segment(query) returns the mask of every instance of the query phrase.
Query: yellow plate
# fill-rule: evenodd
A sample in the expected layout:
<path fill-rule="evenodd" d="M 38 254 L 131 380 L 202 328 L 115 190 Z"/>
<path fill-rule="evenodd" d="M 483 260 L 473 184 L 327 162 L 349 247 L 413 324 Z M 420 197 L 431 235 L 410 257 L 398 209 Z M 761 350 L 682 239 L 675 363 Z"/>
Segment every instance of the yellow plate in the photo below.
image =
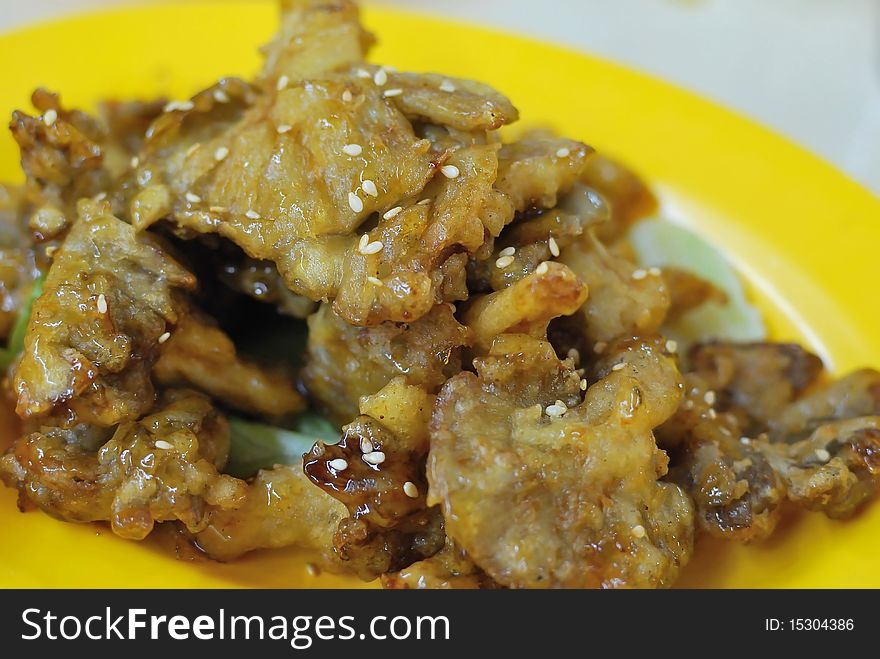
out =
<path fill-rule="evenodd" d="M 372 8 L 363 18 L 380 39 L 371 59 L 403 69 L 436 71 L 487 81 L 511 97 L 524 117 L 523 125 L 547 125 L 620 158 L 637 169 L 658 191 L 669 215 L 721 246 L 743 273 L 753 297 L 764 313 L 774 338 L 800 340 L 823 356 L 836 372 L 880 362 L 880 309 L 876 297 L 875 247 L 880 243 L 880 200 L 810 154 L 762 128 L 686 92 L 621 67 L 560 48 L 478 28 Z M 98 99 L 167 96 L 181 99 L 223 75 L 249 75 L 260 66 L 256 48 L 272 34 L 277 23 L 274 3 L 231 1 L 131 9 L 67 19 L 0 37 L 3 83 L 0 87 L 0 116 L 27 105 L 31 89 L 38 84 L 61 91 L 66 104 L 88 107 Z M 302 556 L 284 551 L 258 553 L 232 564 L 178 561 L 152 543 L 127 543 L 100 526 L 64 524 L 37 512 L 18 514 L 13 491 L 2 489 L 0 496 L 0 586 L 80 587 L 357 586 L 358 582 L 330 576 L 307 577 Z M 753 548 L 704 541 L 679 583 L 688 586 L 743 587 L 880 587 L 876 546 L 880 545 L 880 503 L 846 523 L 808 514 L 786 523 L 769 542 Z M 0 140 L 0 180 L 20 179 L 14 142 L 5 133 Z"/>

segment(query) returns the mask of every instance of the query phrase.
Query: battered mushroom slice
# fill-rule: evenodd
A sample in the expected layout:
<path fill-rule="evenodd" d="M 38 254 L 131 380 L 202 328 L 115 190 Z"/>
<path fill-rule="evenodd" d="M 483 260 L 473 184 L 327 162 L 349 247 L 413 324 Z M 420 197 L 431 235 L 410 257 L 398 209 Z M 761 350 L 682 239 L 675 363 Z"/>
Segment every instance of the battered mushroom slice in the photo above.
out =
<path fill-rule="evenodd" d="M 381 575 L 382 588 L 391 589 L 490 589 L 500 587 L 495 582 L 470 560 L 466 553 L 447 537 L 444 547 L 435 555 L 411 565 L 398 572 Z"/>
<path fill-rule="evenodd" d="M 469 330 L 457 321 L 449 305 L 443 304 L 435 307 L 424 317 L 412 323 L 385 323 L 371 327 L 356 327 L 347 323 L 335 313 L 329 305 L 323 305 L 308 321 L 309 328 L 306 364 L 302 376 L 310 396 L 326 414 L 341 425 L 357 416 L 360 397 L 375 394 L 397 376 L 405 376 L 408 383 L 420 385 L 428 391 L 436 392 L 447 379 L 461 370 L 461 348 L 471 343 Z"/>
<path fill-rule="evenodd" d="M 254 550 L 268 548 L 295 547 L 315 551 L 326 567 L 340 569 L 332 551 L 333 537 L 341 519 L 347 516 L 347 510 L 343 504 L 314 486 L 304 473 L 301 464 L 280 465 L 268 470 L 260 470 L 248 484 L 241 505 L 235 508 L 214 511 L 207 525 L 194 536 L 197 546 L 214 559 L 227 562 Z"/>
<path fill-rule="evenodd" d="M 512 202 L 495 187 L 499 147 L 486 139 L 437 144 L 417 133 L 410 119 L 448 121 L 450 131 L 462 125 L 483 135 L 517 116 L 507 100 L 483 85 L 469 84 L 446 94 L 446 104 L 432 112 L 421 111 L 435 78 L 399 73 L 401 87 L 392 87 L 388 71 L 362 63 L 367 43 L 352 2 L 286 2 L 281 33 L 270 46 L 262 78 L 253 86 L 229 82 L 173 105 L 152 125 L 141 153 L 137 179 L 144 186 L 134 199 L 149 211 L 132 213 L 138 227 L 160 217 L 170 217 L 183 237 L 198 233 L 216 233 L 239 245 L 249 257 L 274 263 L 285 284 L 295 293 L 316 301 L 332 301 L 337 312 L 352 324 L 375 325 L 385 321 L 412 322 L 428 312 L 436 303 L 465 298 L 464 261 L 514 217 Z M 414 98 L 403 99 L 409 89 Z"/>
<path fill-rule="evenodd" d="M 668 478 L 682 486 L 693 498 L 698 528 L 712 536 L 741 541 L 755 541 L 764 539 L 774 530 L 782 515 L 781 505 L 787 496 L 785 483 L 754 441 L 744 436 L 735 415 L 716 411 L 717 393 L 697 374 L 685 374 L 685 396 L 675 415 L 657 429 L 658 444 L 672 455 L 673 465 Z"/>
<path fill-rule="evenodd" d="M 114 431 L 83 425 L 66 428 L 45 428 L 21 438 L 0 461 L 0 476 L 7 484 L 18 488 L 21 495 L 55 517 L 76 522 L 109 521 L 114 533 L 129 539 L 143 539 L 158 521 L 180 520 L 193 532 L 205 527 L 213 509 L 233 508 L 241 503 L 246 487 L 243 481 L 217 473 L 226 463 L 229 445 L 228 426 L 204 395 L 182 390 L 167 392 L 156 411 L 136 422 L 123 422 Z"/>
<path fill-rule="evenodd" d="M 667 457 L 656 445 L 651 430 L 672 415 L 679 404 L 681 379 L 673 362 L 649 343 L 637 344 L 621 355 L 620 365 L 587 390 L 582 401 L 581 379 L 569 361 L 559 361 L 548 342 L 520 335 L 499 336 L 487 357 L 475 360 L 478 375 L 461 373 L 446 384 L 437 399 L 431 425 L 431 449 L 428 462 L 429 502 L 442 505 L 447 533 L 494 581 L 509 587 L 653 587 L 669 585 L 692 553 L 693 515 L 691 503 L 678 486 L 657 480 L 666 473 Z"/>
<path fill-rule="evenodd" d="M 715 342 L 695 345 L 688 353 L 690 370 L 700 375 L 716 398 L 715 409 L 720 412 L 731 412 L 737 417 L 743 434 L 752 437 L 766 431 L 776 415 L 816 380 L 823 367 L 820 359 L 797 344 L 769 343 L 741 343 Z"/>
<path fill-rule="evenodd" d="M 60 247 L 49 270 L 41 296 L 35 301 L 25 337 L 23 357 L 14 372 L 14 390 L 17 397 L 16 413 L 25 418 L 53 413 L 69 415 L 69 422 L 92 423 L 106 427 L 137 418 L 152 407 L 155 396 L 149 373 L 157 355 L 158 339 L 176 321 L 183 305 L 182 292 L 195 288 L 195 279 L 150 235 L 137 233 L 133 227 L 112 216 L 108 202 L 80 201 L 79 216 Z"/>
<path fill-rule="evenodd" d="M 568 266 L 590 288 L 590 296 L 579 313 L 582 324 L 585 348 L 590 348 L 597 342 L 609 342 L 621 336 L 639 336 L 654 334 L 664 321 L 670 302 L 667 286 L 659 272 L 639 268 L 620 255 L 606 247 L 591 234 L 587 234 L 583 239 L 563 248 L 559 260 Z"/>
<path fill-rule="evenodd" d="M 160 356 L 153 369 L 153 378 L 164 386 L 193 386 L 237 409 L 263 416 L 279 417 L 302 410 L 306 402 L 296 389 L 293 378 L 288 374 L 270 369 L 244 359 L 239 356 L 231 339 L 208 317 L 198 312 L 183 315 L 175 330 L 160 344 Z"/>
<path fill-rule="evenodd" d="M 333 544 L 336 554 L 346 567 L 365 580 L 372 580 L 384 573 L 397 571 L 440 550 L 444 543 L 443 520 L 438 509 L 426 507 L 427 484 L 424 473 L 425 456 L 428 450 L 428 424 L 434 398 L 419 387 L 406 384 L 404 378 L 396 378 L 375 395 L 364 398 L 361 403 L 361 415 L 343 429 L 343 436 L 339 444 L 329 445 L 319 442 L 304 458 L 304 471 L 315 484 L 348 507 L 349 515 L 340 522 Z"/>

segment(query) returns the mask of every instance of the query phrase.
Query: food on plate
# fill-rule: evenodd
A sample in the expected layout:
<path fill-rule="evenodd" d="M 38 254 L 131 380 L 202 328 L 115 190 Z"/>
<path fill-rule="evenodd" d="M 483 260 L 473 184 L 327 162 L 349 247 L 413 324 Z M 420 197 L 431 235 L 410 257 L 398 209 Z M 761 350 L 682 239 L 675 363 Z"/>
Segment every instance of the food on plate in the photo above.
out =
<path fill-rule="evenodd" d="M 397 588 L 651 588 L 672 586 L 704 534 L 732 542 L 758 542 L 770 537 L 786 513 L 797 507 L 844 519 L 864 507 L 880 487 L 880 373 L 866 368 L 834 381 L 816 356 L 797 344 L 770 342 L 732 269 L 711 246 L 678 226 L 656 219 L 663 207 L 635 172 L 579 141 L 535 130 L 512 139 L 501 129 L 519 118 L 515 104 L 488 84 L 436 74 L 403 72 L 365 61 L 372 39 L 349 0 L 283 0 L 280 30 L 264 50 L 264 66 L 252 80 L 221 78 L 186 100 L 105 101 L 94 114 L 68 107 L 54 90 L 33 92 L 34 113 L 15 111 L 9 128 L 20 149 L 24 185 L 0 187 L 0 361 L 5 396 L 20 424 L 0 462 L 0 479 L 19 493 L 19 505 L 70 522 L 106 524 L 123 539 L 143 540 L 160 528 L 212 560 L 232 561 L 252 551 L 296 547 L 310 551 L 322 568 Z"/>

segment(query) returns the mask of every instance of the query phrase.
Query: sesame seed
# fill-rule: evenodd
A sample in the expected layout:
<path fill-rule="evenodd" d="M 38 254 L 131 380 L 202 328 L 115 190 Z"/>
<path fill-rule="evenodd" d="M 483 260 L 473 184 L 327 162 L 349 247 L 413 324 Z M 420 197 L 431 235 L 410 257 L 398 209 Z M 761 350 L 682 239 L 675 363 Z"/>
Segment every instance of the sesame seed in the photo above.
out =
<path fill-rule="evenodd" d="M 366 179 L 362 182 L 361 186 L 364 192 L 368 195 L 374 197 L 378 197 L 378 190 L 376 185 L 374 181 Z"/>
<path fill-rule="evenodd" d="M 380 68 L 373 77 L 373 81 L 375 85 L 380 86 L 384 86 L 387 82 L 387 75 L 386 71 L 382 68 Z"/>
<path fill-rule="evenodd" d="M 568 409 L 564 402 L 560 400 L 556 400 L 555 403 L 550 405 L 546 407 L 545 412 L 548 417 L 556 418 L 561 417 L 568 411 Z"/>
<path fill-rule="evenodd" d="M 363 454 L 369 453 L 373 452 L 374 448 L 372 442 L 368 438 L 364 437 L 360 439 L 360 448 Z"/>
<path fill-rule="evenodd" d="M 342 98 L 343 102 L 350 102 L 353 100 L 353 96 L 350 90 L 346 89 L 347 90 L 344 90 L 342 94 Z"/>
<path fill-rule="evenodd" d="M 360 250 L 363 255 L 370 255 L 375 254 L 379 252 L 383 249 L 384 245 L 381 241 L 374 241 L 367 244 L 364 248 Z"/>
<path fill-rule="evenodd" d="M 586 379 L 581 379 L 580 384 L 580 388 L 582 391 L 586 391 L 588 384 Z"/>
<path fill-rule="evenodd" d="M 395 217 L 403 210 L 401 206 L 396 206 L 383 214 L 383 219 L 388 220 L 392 219 Z"/>
<path fill-rule="evenodd" d="M 44 113 L 43 118 L 43 122 L 48 126 L 52 126 L 56 121 L 58 117 L 57 111 L 53 109 L 49 109 Z"/>
<path fill-rule="evenodd" d="M 214 159 L 219 162 L 223 160 L 227 157 L 229 153 L 229 148 L 221 146 L 215 150 Z"/>
<path fill-rule="evenodd" d="M 707 413 L 709 418 L 713 420 L 717 418 L 717 413 L 714 408 L 709 408 Z"/>
<path fill-rule="evenodd" d="M 748 437 L 743 436 L 743 437 L 740 438 L 740 442 L 745 445 L 749 445 L 751 443 L 751 439 Z"/>
<path fill-rule="evenodd" d="M 378 287 L 380 287 L 384 286 L 384 284 L 382 280 L 374 276 L 367 276 L 367 281 L 372 284 Z"/>
<path fill-rule="evenodd" d="M 446 177 L 450 179 L 456 178 L 460 175 L 460 171 L 458 167 L 450 164 L 451 165 L 446 165 L 441 168 L 441 173 Z"/>
<path fill-rule="evenodd" d="M 185 195 L 186 200 L 191 203 L 197 203 L 201 202 L 201 197 L 193 193 L 189 192 L 188 191 Z"/>
<path fill-rule="evenodd" d="M 399 88 L 387 89 L 389 90 L 384 91 L 383 96 L 387 98 L 388 97 L 393 97 L 401 95 L 403 92 L 403 90 Z"/>
<path fill-rule="evenodd" d="M 560 256 L 560 250 L 558 244 L 555 239 L 551 236 L 548 241 L 548 245 L 550 252 L 554 258 Z"/>
<path fill-rule="evenodd" d="M 370 242 L 369 235 L 365 233 L 361 235 L 358 246 L 358 251 L 362 251 Z"/>
<path fill-rule="evenodd" d="M 732 437 L 731 431 L 727 428 L 722 426 L 719 429 L 722 434 L 728 437 Z"/>
<path fill-rule="evenodd" d="M 94 197 L 95 201 L 104 201 L 107 197 L 107 193 L 105 192 L 101 192 Z"/>
<path fill-rule="evenodd" d="M 308 562 L 305 567 L 308 575 L 312 577 L 316 577 L 320 575 L 320 569 L 314 563 Z"/>
<path fill-rule="evenodd" d="M 281 75 L 278 79 L 276 85 L 276 91 L 280 91 L 284 89 L 288 86 L 289 82 L 289 78 L 285 75 Z"/>
<path fill-rule="evenodd" d="M 603 341 L 599 341 L 594 344 L 593 349 L 594 353 L 601 354 L 607 347 L 608 343 Z"/>
<path fill-rule="evenodd" d="M 671 339 L 667 340 L 665 345 L 667 352 L 672 353 L 677 353 L 678 345 L 676 341 Z"/>
<path fill-rule="evenodd" d="M 185 155 L 185 157 L 189 158 L 191 156 L 200 148 L 201 144 L 197 142 L 193 144 L 186 150 Z"/>
<path fill-rule="evenodd" d="M 507 255 L 509 256 L 503 256 L 497 259 L 495 263 L 496 267 L 500 269 L 503 269 L 511 265 L 515 260 L 513 256 Z"/>
<path fill-rule="evenodd" d="M 52 258 L 53 256 L 57 251 L 59 246 L 51 245 L 45 248 L 45 254 L 48 258 Z"/>
<path fill-rule="evenodd" d="M 219 103 L 228 103 L 230 99 L 224 90 L 220 89 L 215 89 L 212 93 L 213 98 Z"/>
<path fill-rule="evenodd" d="M 162 344 L 167 341 L 170 337 L 171 336 L 170 332 L 166 331 L 158 337 L 158 344 Z"/>
<path fill-rule="evenodd" d="M 421 200 L 415 205 L 428 205 L 432 202 L 430 198 L 426 198 Z"/>
<path fill-rule="evenodd" d="M 338 472 L 344 471 L 348 466 L 347 460 L 340 458 L 336 458 L 328 462 L 328 466 L 335 471 Z"/>
<path fill-rule="evenodd" d="M 130 165 L 133 169 L 138 167 L 140 162 L 138 157 L 136 156 L 135 156 L 131 158 Z"/>
<path fill-rule="evenodd" d="M 443 80 L 439 86 L 439 90 L 446 92 L 451 93 L 456 91 L 456 87 L 451 81 L 447 80 Z"/>
<path fill-rule="evenodd" d="M 247 218 L 256 220 L 261 219 L 261 215 L 257 212 L 253 210 L 249 210 L 244 214 Z"/>
<path fill-rule="evenodd" d="M 353 211 L 356 213 L 360 213 L 364 207 L 362 200 L 353 192 L 348 192 L 348 202 L 351 209 Z"/>
<path fill-rule="evenodd" d="M 503 257 L 504 256 L 511 256 L 515 254 L 516 248 L 511 246 L 512 247 L 507 247 L 503 249 L 499 252 L 499 256 Z"/>
<path fill-rule="evenodd" d="M 636 269 L 632 274 L 632 279 L 637 280 L 641 280 L 647 278 L 647 271 L 643 269 Z"/>
<path fill-rule="evenodd" d="M 210 212 L 215 213 L 225 213 L 229 210 L 226 207 L 222 206 L 210 206 L 209 208 Z"/>
<path fill-rule="evenodd" d="M 163 111 L 167 113 L 175 111 L 188 111 L 193 109 L 194 105 L 192 101 L 186 100 L 188 101 L 172 101 L 165 105 Z"/>
<path fill-rule="evenodd" d="M 716 401 L 716 395 L 714 391 L 708 389 L 705 393 L 703 398 L 706 404 L 710 406 L 714 405 Z"/>
<path fill-rule="evenodd" d="M 363 460 L 369 464 L 376 465 L 380 464 L 384 462 L 386 457 L 383 451 L 374 451 L 364 454 L 362 457 Z"/>
<path fill-rule="evenodd" d="M 637 538 L 643 538 L 646 534 L 646 529 L 641 525 L 634 525 L 631 530 L 633 536 Z"/>
<path fill-rule="evenodd" d="M 661 276 L 662 272 L 660 268 L 656 267 L 652 267 L 648 269 L 648 273 L 652 276 L 656 277 L 657 276 Z"/>
<path fill-rule="evenodd" d="M 831 458 L 830 452 L 823 448 L 815 450 L 815 454 L 818 459 L 823 462 L 828 462 Z"/>
<path fill-rule="evenodd" d="M 567 148 L 564 147 L 560 148 L 556 151 L 556 156 L 560 158 L 565 158 L 569 156 L 571 151 Z"/>
<path fill-rule="evenodd" d="M 357 77 L 366 79 L 367 78 L 371 78 L 372 76 L 368 70 L 361 68 L 356 71 L 356 73 Z"/>
<path fill-rule="evenodd" d="M 403 490 L 407 497 L 415 499 L 418 498 L 419 494 L 417 486 L 411 481 L 406 481 L 403 486 Z"/>
<path fill-rule="evenodd" d="M 106 298 L 104 294 L 99 294 L 97 301 L 97 309 L 99 313 L 104 314 L 108 312 L 108 306 Z"/>
<path fill-rule="evenodd" d="M 625 368 L 625 364 L 621 362 L 614 365 L 611 369 L 613 371 L 619 371 Z"/>
<path fill-rule="evenodd" d="M 279 134 L 283 134 L 288 132 L 292 130 L 292 126 L 288 124 L 282 124 L 277 126 L 276 131 Z"/>
<path fill-rule="evenodd" d="M 549 267 L 548 262 L 544 261 L 539 264 L 535 270 L 536 274 L 540 275 L 544 275 L 549 271 Z"/>
<path fill-rule="evenodd" d="M 357 144 L 348 144 L 343 146 L 342 150 L 346 155 L 354 157 L 361 155 L 362 151 L 362 147 Z"/>
<path fill-rule="evenodd" d="M 690 410 L 694 409 L 695 405 L 693 400 L 689 399 L 686 399 L 683 405 L 684 409 Z"/>
<path fill-rule="evenodd" d="M 173 449 L 173 445 L 165 440 L 156 440 L 154 444 L 156 448 L 161 449 L 168 450 Z"/>

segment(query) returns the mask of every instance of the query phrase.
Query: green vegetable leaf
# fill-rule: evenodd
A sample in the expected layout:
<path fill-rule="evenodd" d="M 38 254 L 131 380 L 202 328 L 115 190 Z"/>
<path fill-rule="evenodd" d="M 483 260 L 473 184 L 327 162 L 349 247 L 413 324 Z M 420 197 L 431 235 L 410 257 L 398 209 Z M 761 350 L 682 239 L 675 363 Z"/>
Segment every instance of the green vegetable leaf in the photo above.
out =
<path fill-rule="evenodd" d="M 288 429 L 234 417 L 230 417 L 231 443 L 229 460 L 225 472 L 240 478 L 247 478 L 253 475 L 261 468 L 270 468 L 276 464 L 295 464 L 300 462 L 304 454 L 308 452 L 319 439 L 329 443 L 336 443 L 340 437 L 340 431 L 324 418 L 312 412 L 306 412 L 297 418 L 292 429 Z"/>
<path fill-rule="evenodd" d="M 4 369 L 8 368 L 24 348 L 24 338 L 34 302 L 41 293 L 45 278 L 45 274 L 41 274 L 33 283 L 30 292 L 21 307 L 12 328 L 6 348 L 0 348 L 0 368 Z"/>

